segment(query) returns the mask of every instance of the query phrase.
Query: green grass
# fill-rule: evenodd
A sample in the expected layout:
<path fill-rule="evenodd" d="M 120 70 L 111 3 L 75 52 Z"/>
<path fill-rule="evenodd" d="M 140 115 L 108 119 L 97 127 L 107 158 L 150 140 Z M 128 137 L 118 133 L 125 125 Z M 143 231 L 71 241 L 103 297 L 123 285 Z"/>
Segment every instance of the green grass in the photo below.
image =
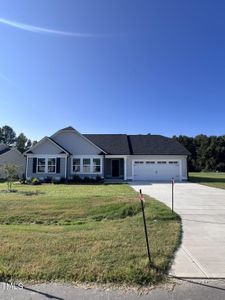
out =
<path fill-rule="evenodd" d="M 181 232 L 180 218 L 162 203 L 146 196 L 146 213 L 154 267 L 148 268 L 142 216 L 137 194 L 127 185 L 54 185 L 51 184 L 38 186 L 14 185 L 16 192 L 10 193 L 5 192 L 6 184 L 0 184 L 0 224 L 1 236 L 0 259 L 0 280 L 10 278 L 24 280 L 47 280 L 80 281 L 85 282 L 143 284 L 160 282 L 164 279 L 173 258 L 173 253 L 180 244 Z"/>
<path fill-rule="evenodd" d="M 189 178 L 191 182 L 193 182 L 205 185 L 212 187 L 220 188 L 225 189 L 225 173 L 217 172 L 190 172 L 189 174 Z"/>

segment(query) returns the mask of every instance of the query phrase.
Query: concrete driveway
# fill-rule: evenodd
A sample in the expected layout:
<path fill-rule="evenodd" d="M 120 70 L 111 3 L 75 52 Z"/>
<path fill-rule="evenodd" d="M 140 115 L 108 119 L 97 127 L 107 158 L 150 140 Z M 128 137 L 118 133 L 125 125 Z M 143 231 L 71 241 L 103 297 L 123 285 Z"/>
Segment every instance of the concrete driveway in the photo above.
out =
<path fill-rule="evenodd" d="M 214 188 L 192 183 L 175 183 L 175 211 L 182 217 L 183 235 L 182 245 L 176 254 L 174 263 L 171 269 L 171 274 L 178 277 L 195 278 L 225 278 L 225 190 Z M 142 189 L 142 192 L 162 202 L 171 207 L 171 183 L 152 183 L 136 182 L 129 184 L 136 190 Z"/>

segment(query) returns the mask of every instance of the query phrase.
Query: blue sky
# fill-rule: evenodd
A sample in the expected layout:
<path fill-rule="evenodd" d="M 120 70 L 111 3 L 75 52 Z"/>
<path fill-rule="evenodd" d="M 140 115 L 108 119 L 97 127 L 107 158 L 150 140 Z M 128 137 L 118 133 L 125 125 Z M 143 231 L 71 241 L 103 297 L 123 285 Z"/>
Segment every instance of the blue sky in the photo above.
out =
<path fill-rule="evenodd" d="M 225 134 L 225 0 L 219 0 L 169 0 L 94 0 L 26 0 L 0 0 L 0 127 L 6 124 L 13 127 L 17 133 L 24 132 L 29 138 L 39 139 L 69 125 L 84 133 L 143 133 L 161 134 L 169 136 L 181 134 L 194 135 L 201 133 L 212 135 Z"/>

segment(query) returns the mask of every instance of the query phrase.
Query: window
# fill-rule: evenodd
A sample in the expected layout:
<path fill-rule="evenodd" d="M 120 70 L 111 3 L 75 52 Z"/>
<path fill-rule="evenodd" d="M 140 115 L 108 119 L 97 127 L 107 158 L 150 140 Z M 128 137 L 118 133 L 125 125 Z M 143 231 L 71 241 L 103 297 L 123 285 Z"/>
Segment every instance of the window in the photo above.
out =
<path fill-rule="evenodd" d="M 55 173 L 56 171 L 56 159 L 54 158 L 49 158 L 48 161 L 48 168 L 47 172 L 50 173 Z"/>
<path fill-rule="evenodd" d="M 159 161 L 156 163 L 161 164 L 166 164 L 168 162 L 164 161 Z"/>
<path fill-rule="evenodd" d="M 101 160 L 98 158 L 94 158 L 93 161 L 93 173 L 100 173 L 101 171 Z"/>
<path fill-rule="evenodd" d="M 143 164 L 145 162 L 141 161 L 135 161 L 135 164 Z"/>
<path fill-rule="evenodd" d="M 97 157 L 90 158 L 86 157 L 85 158 L 81 156 L 80 157 L 78 156 L 73 158 L 71 164 L 71 171 L 72 173 L 87 174 L 92 174 L 101 173 L 102 171 L 102 159 Z"/>
<path fill-rule="evenodd" d="M 169 164 L 178 164 L 178 161 L 169 161 Z"/>
<path fill-rule="evenodd" d="M 90 170 L 91 163 L 91 159 L 87 158 L 86 158 L 84 159 L 83 160 L 83 173 L 91 173 L 91 168 Z"/>
<path fill-rule="evenodd" d="M 44 173 L 45 171 L 45 158 L 37 158 L 37 173 Z"/>
<path fill-rule="evenodd" d="M 73 173 L 78 173 L 82 170 L 81 169 L 80 159 L 73 159 L 72 168 Z"/>
<path fill-rule="evenodd" d="M 155 164 L 155 161 L 146 161 L 146 164 Z"/>

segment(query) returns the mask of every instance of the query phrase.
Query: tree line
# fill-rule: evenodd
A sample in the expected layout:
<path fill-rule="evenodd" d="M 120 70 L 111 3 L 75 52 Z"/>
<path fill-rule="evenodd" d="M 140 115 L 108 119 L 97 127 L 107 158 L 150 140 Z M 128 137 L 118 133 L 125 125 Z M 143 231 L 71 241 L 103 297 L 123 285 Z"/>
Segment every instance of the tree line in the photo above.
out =
<path fill-rule="evenodd" d="M 26 151 L 33 145 L 38 141 L 32 141 L 26 137 L 24 133 L 20 133 L 17 137 L 15 130 L 14 132 L 13 128 L 7 125 L 0 127 L 0 143 L 3 143 L 9 146 L 14 146 L 22 153 Z"/>
<path fill-rule="evenodd" d="M 188 159 L 188 165 L 189 171 L 214 171 L 225 172 L 225 135 L 219 136 L 209 136 L 201 134 L 194 137 L 190 137 L 183 135 L 173 137 L 188 149 L 191 154 Z"/>

